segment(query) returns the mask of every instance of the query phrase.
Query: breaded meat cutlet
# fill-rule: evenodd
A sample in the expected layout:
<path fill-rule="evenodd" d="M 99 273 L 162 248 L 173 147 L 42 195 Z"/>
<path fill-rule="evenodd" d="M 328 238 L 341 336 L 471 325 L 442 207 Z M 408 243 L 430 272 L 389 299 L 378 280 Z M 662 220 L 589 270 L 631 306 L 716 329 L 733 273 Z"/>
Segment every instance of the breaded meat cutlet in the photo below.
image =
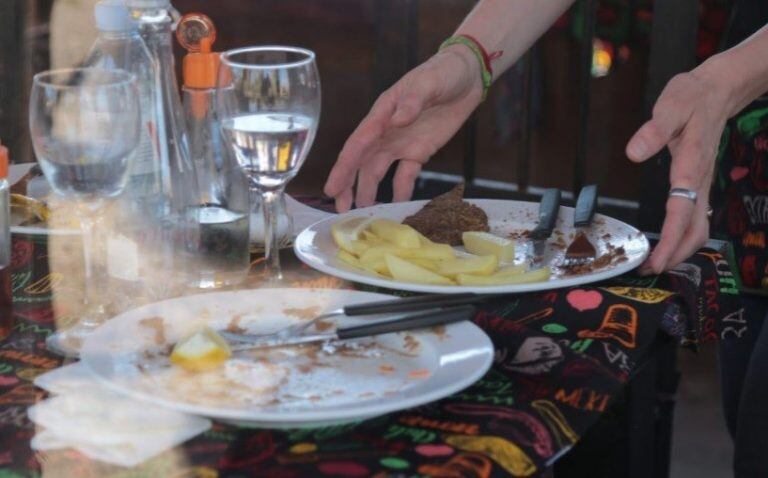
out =
<path fill-rule="evenodd" d="M 426 204 L 421 210 L 405 219 L 403 223 L 412 227 L 434 242 L 455 245 L 462 245 L 462 232 L 475 231 L 489 231 L 488 220 L 487 216 L 483 210 L 463 200 L 464 184 L 460 184 L 448 192 L 436 197 Z"/>

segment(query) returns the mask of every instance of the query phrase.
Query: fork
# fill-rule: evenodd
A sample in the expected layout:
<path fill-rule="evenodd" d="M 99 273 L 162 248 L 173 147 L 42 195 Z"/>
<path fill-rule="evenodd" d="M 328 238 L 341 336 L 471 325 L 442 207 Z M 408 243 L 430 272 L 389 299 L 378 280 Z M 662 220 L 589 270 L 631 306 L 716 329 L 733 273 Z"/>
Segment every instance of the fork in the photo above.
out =
<path fill-rule="evenodd" d="M 278 340 L 303 334 L 311 327 L 324 320 L 339 316 L 346 316 L 351 317 L 368 315 L 391 314 L 438 309 L 462 305 L 474 304 L 485 300 L 493 296 L 488 294 L 458 293 L 460 294 L 432 294 L 403 298 L 391 299 L 360 304 L 350 305 L 321 314 L 308 321 L 293 324 L 274 332 L 263 334 L 234 333 L 227 331 L 219 331 L 220 335 L 227 340 L 233 342 L 250 342 L 254 340 L 266 340 L 271 339 Z"/>

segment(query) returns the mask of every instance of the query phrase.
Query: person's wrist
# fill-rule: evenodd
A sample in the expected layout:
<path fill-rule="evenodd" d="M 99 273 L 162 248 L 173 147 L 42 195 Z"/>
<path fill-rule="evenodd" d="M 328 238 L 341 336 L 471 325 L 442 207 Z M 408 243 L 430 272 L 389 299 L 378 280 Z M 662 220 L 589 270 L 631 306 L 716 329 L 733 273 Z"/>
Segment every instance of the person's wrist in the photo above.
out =
<path fill-rule="evenodd" d="M 437 58 L 442 57 L 447 59 L 450 64 L 457 65 L 461 74 L 462 79 L 466 84 L 470 95 L 480 103 L 483 93 L 482 69 L 475 54 L 466 46 L 459 44 L 455 44 L 442 49 L 436 55 Z M 455 67 L 447 74 L 455 74 Z"/>
<path fill-rule="evenodd" d="M 727 53 L 720 53 L 709 58 L 692 71 L 694 75 L 704 81 L 707 87 L 717 100 L 722 110 L 726 112 L 728 118 L 732 117 L 744 107 L 743 100 L 743 93 L 746 88 L 748 79 L 731 56 Z"/>

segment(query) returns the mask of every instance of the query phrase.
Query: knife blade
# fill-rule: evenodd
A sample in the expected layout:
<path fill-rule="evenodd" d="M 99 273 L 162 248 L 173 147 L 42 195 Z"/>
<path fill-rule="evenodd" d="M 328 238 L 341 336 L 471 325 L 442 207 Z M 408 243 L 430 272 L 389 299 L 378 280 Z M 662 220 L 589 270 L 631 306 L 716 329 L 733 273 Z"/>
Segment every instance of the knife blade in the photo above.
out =
<path fill-rule="evenodd" d="M 529 235 L 529 255 L 531 258 L 531 269 L 543 267 L 545 263 L 546 244 L 553 231 L 557 219 L 562 197 L 561 191 L 555 187 L 545 190 L 540 203 L 538 223 L 535 229 Z"/>
<path fill-rule="evenodd" d="M 380 321 L 360 325 L 341 327 L 328 332 L 308 335 L 299 335 L 284 337 L 270 337 L 261 339 L 257 337 L 253 340 L 248 342 L 240 342 L 230 345 L 231 351 L 249 350 L 253 349 L 277 347 L 335 340 L 345 340 L 395 332 L 403 331 L 440 325 L 472 319 L 476 311 L 476 307 L 472 305 L 464 305 L 456 307 L 431 311 L 407 316 L 396 320 Z"/>

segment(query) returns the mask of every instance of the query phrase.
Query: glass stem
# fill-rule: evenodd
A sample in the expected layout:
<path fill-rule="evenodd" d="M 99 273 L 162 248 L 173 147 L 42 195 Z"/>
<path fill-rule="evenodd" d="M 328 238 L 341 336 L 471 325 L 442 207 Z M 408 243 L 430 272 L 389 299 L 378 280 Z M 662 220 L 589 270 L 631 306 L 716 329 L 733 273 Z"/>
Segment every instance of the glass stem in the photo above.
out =
<path fill-rule="evenodd" d="M 282 273 L 280 265 L 279 248 L 279 240 L 278 219 L 279 203 L 282 193 L 281 189 L 261 191 L 262 197 L 264 223 L 265 259 L 267 276 L 273 280 L 282 280 Z"/>
<path fill-rule="evenodd" d="M 99 211 L 103 205 L 101 201 L 86 203 L 81 203 L 77 209 L 77 212 L 81 225 L 85 276 L 84 280 L 85 288 L 85 311 L 79 325 L 89 328 L 103 324 L 105 312 L 101 294 L 101 285 L 96 275 L 95 259 L 99 250 L 98 237 L 96 226 Z"/>

